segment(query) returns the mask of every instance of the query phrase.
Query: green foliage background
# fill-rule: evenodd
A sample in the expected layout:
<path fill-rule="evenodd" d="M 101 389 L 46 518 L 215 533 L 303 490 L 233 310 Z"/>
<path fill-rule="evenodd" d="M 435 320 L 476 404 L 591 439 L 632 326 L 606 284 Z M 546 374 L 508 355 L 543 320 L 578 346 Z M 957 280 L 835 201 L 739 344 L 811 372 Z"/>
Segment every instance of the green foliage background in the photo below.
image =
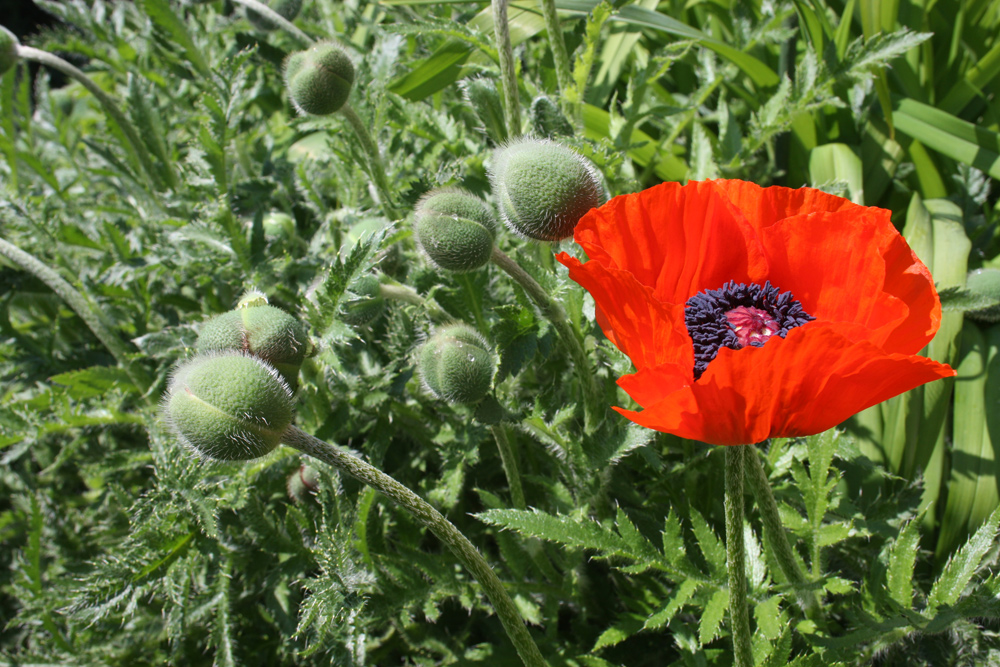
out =
<path fill-rule="evenodd" d="M 381 201 L 361 146 L 341 117 L 298 118 L 284 93 L 280 62 L 301 45 L 290 33 L 257 33 L 230 1 L 38 2 L 66 23 L 31 44 L 70 57 L 124 108 L 152 159 L 148 166 L 91 94 L 75 83 L 54 89 L 44 67 L 33 79 L 22 64 L 0 78 L 0 228 L 4 241 L 30 253 L 83 299 L 75 306 L 38 270 L 0 260 L 0 621 L 3 664 L 160 664 L 515 665 L 518 660 L 479 588 L 417 523 L 379 495 L 320 463 L 318 491 L 295 504 L 285 490 L 303 461 L 289 449 L 245 465 L 202 462 L 182 451 L 159 417 L 158 401 L 174 364 L 190 355 L 200 321 L 230 309 L 250 285 L 308 324 L 319 351 L 302 369 L 297 424 L 308 432 L 358 451 L 445 512 L 494 564 L 552 666 L 731 665 L 722 527 L 722 456 L 711 447 L 632 427 L 609 411 L 596 433 L 584 434 L 579 381 L 554 332 L 522 291 L 492 266 L 470 274 L 439 273 L 417 253 L 407 218 L 418 198 L 439 185 L 459 185 L 490 199 L 486 168 L 491 149 L 505 138 L 489 5 L 416 0 L 308 2 L 295 24 L 310 35 L 341 40 L 358 66 L 351 102 L 380 144 L 393 201 Z M 1000 267 L 996 179 L 1000 177 L 1000 2 L 810 1 L 785 2 L 560 0 L 557 4 L 573 62 L 572 84 L 560 91 L 542 18 L 531 2 L 509 9 L 523 107 L 543 93 L 562 105 L 576 132 L 560 139 L 596 163 L 612 196 L 667 180 L 738 177 L 766 184 L 819 187 L 888 209 L 947 297 L 943 328 L 924 354 L 956 366 L 959 379 L 922 388 L 858 415 L 841 432 L 772 444 L 760 452 L 823 616 L 808 619 L 776 565 L 753 514 L 747 526 L 756 664 L 980 665 L 1000 661 L 997 561 L 1000 325 L 990 323 L 999 298 L 964 290 L 969 270 Z M 424 392 L 414 372 L 414 351 L 435 326 L 435 307 L 475 327 L 495 344 L 501 359 L 496 388 L 532 510 L 514 510 L 491 431 L 468 408 L 446 405 Z M 612 382 L 631 367 L 593 322 L 593 302 L 554 265 L 551 246 L 529 244 L 505 233 L 497 241 L 565 308 L 584 343 L 607 406 L 628 404 Z M 395 300 L 370 324 L 351 326 L 341 318 L 355 279 L 374 273 L 409 300 Z M 94 335 L 81 310 L 100 320 L 128 350 L 124 360 Z"/>

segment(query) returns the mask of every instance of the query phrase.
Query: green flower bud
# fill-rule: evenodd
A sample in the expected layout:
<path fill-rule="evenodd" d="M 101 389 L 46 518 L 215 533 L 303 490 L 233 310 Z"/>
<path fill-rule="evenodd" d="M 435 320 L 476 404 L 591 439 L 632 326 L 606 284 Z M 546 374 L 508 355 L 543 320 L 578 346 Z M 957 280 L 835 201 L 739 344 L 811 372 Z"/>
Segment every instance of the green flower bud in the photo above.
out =
<path fill-rule="evenodd" d="M 292 392 L 276 370 L 256 357 L 241 353 L 199 355 L 182 365 L 175 371 L 163 405 L 166 418 L 171 428 L 184 443 L 201 455 L 220 460 L 249 460 L 266 455 L 279 445 L 286 429 L 291 423 L 294 414 Z"/>
<path fill-rule="evenodd" d="M 269 239 L 287 240 L 296 238 L 296 224 L 294 218 L 286 213 L 280 212 L 271 212 L 264 216 L 262 222 L 262 226 L 265 237 Z"/>
<path fill-rule="evenodd" d="M 1000 269 L 990 268 L 981 268 L 968 273 L 966 288 L 975 294 L 984 296 L 995 302 L 1000 302 L 1000 273 Z M 973 311 L 968 311 L 966 315 L 975 320 L 988 323 L 1000 322 L 1000 303 Z"/>
<path fill-rule="evenodd" d="M 485 77 L 478 77 L 464 80 L 462 87 L 466 97 L 487 136 L 497 144 L 507 140 L 507 132 L 502 103 L 496 84 L 492 79 Z"/>
<path fill-rule="evenodd" d="M 286 485 L 289 498 L 296 503 L 300 503 L 308 500 L 318 487 L 319 473 L 316 469 L 304 463 L 290 475 Z"/>
<path fill-rule="evenodd" d="M 306 50 L 291 54 L 285 62 L 285 78 L 291 100 L 297 109 L 303 114 L 326 115 L 336 112 L 347 102 L 355 76 L 354 66 L 346 54 L 335 44 L 327 42 L 320 42 Z"/>
<path fill-rule="evenodd" d="M 385 302 L 380 289 L 380 283 L 377 277 L 373 275 L 363 275 L 354 280 L 348 288 L 351 297 L 343 302 L 341 309 L 341 319 L 346 323 L 357 326 L 369 323 L 382 313 L 385 307 Z"/>
<path fill-rule="evenodd" d="M 504 223 L 515 233 L 524 237 L 544 241 L 557 241 L 572 235 L 574 227 L 583 215 L 603 202 L 604 194 L 596 168 L 585 158 L 572 150 L 552 141 L 527 138 L 510 143 L 494 151 L 490 175 L 491 183 Z"/>
<path fill-rule="evenodd" d="M 558 136 L 573 136 L 574 132 L 571 124 L 562 113 L 557 105 L 548 97 L 541 95 L 534 99 L 530 108 L 530 122 L 535 133 L 546 138 L 552 138 Z"/>
<path fill-rule="evenodd" d="M 497 358 L 491 347 L 478 332 L 464 324 L 455 324 L 438 329 L 424 344 L 419 353 L 419 362 L 420 375 L 426 388 L 437 397 L 453 403 L 474 404 L 486 397 L 491 388 L 497 364 Z"/>
<path fill-rule="evenodd" d="M 294 19 L 298 14 L 302 5 L 302 0 L 260 0 L 266 5 L 284 18 L 290 21 Z M 257 29 L 263 31 L 270 31 L 275 30 L 279 27 L 273 22 L 259 13 L 250 9 L 246 9 L 246 16 L 250 23 Z"/>
<path fill-rule="evenodd" d="M 210 319 L 202 326 L 196 345 L 197 352 L 226 351 L 242 351 L 262 359 L 278 371 L 293 391 L 298 387 L 297 376 L 302 363 L 312 348 L 306 328 L 295 318 L 284 311 L 268 304 L 260 292 L 251 292 L 242 299 L 238 308 Z"/>
<path fill-rule="evenodd" d="M 19 45 L 19 41 L 15 35 L 5 27 L 0 26 L 0 76 L 4 73 L 15 66 L 19 60 L 18 49 Z"/>
<path fill-rule="evenodd" d="M 489 261 L 492 254 L 497 224 L 495 213 L 485 202 L 468 192 L 458 189 L 451 188 L 433 191 L 423 198 L 416 207 L 414 225 L 417 240 L 426 255 L 434 264 L 443 269 L 458 272 L 472 271 L 481 267 Z"/>

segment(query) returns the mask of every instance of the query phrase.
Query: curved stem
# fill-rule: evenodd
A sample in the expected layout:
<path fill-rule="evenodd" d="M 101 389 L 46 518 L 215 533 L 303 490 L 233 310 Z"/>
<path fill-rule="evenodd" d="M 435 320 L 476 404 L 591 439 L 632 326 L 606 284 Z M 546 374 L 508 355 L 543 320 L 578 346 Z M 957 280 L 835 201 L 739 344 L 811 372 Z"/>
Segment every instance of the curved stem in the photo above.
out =
<path fill-rule="evenodd" d="M 398 220 L 399 216 L 393 205 L 389 191 L 385 168 L 377 145 L 374 141 L 365 124 L 348 102 L 339 111 L 349 123 L 361 143 L 364 150 L 368 157 L 369 165 L 369 173 L 380 196 L 383 210 L 391 220 Z"/>
<path fill-rule="evenodd" d="M 17 50 L 18 56 L 26 60 L 30 60 L 52 68 L 74 79 L 96 97 L 106 112 L 124 133 L 148 179 L 152 182 L 156 183 L 156 172 L 151 158 L 137 131 L 119 107 L 116 101 L 95 83 L 90 77 L 67 61 L 55 55 L 39 49 L 18 44 Z"/>
<path fill-rule="evenodd" d="M 539 0 L 542 13 L 553 54 L 557 81 L 561 96 L 570 87 L 570 62 L 564 38 L 556 10 L 555 0 Z"/>
<path fill-rule="evenodd" d="M 592 432 L 596 427 L 601 410 L 600 405 L 600 393 L 585 352 L 579 338 L 569 322 L 567 315 L 560 305 L 552 299 L 539 284 L 510 257 L 494 246 L 491 260 L 516 281 L 536 304 L 542 312 L 552 323 L 571 356 L 583 389 L 584 399 L 586 431 Z"/>
<path fill-rule="evenodd" d="M 494 31 L 498 53 L 504 103 L 505 118 L 509 137 L 514 138 L 521 135 L 521 127 L 520 106 L 516 76 L 508 23 L 508 0 L 492 0 Z"/>
<path fill-rule="evenodd" d="M 502 424 L 491 425 L 491 430 L 495 438 L 510 491 L 514 508 L 522 510 L 527 508 L 517 463 L 506 429 Z"/>
<path fill-rule="evenodd" d="M 547 667 L 545 660 L 528 632 L 518 611 L 498 577 L 478 551 L 460 531 L 428 503 L 394 479 L 371 465 L 352 455 L 291 426 L 284 435 L 283 442 L 290 446 L 327 463 L 373 487 L 400 505 L 442 540 L 457 558 L 478 581 L 492 604 L 506 631 L 526 667 Z"/>
<path fill-rule="evenodd" d="M 751 454 L 750 445 L 726 446 L 725 467 L 725 508 L 728 578 L 730 598 L 731 631 L 734 645 L 734 667 L 753 667 L 752 646 L 747 598 L 746 555 L 744 539 L 744 495 L 743 483 L 747 453 Z"/>
<path fill-rule="evenodd" d="M 232 0 L 254 11 L 261 15 L 297 39 L 306 46 L 312 45 L 315 40 L 296 26 L 290 21 L 263 3 L 256 0 Z"/>
<path fill-rule="evenodd" d="M 32 255 L 5 240 L 0 237 L 0 254 L 40 280 L 61 298 L 82 320 L 124 369 L 134 384 L 144 393 L 148 390 L 151 383 L 145 372 L 140 369 L 128 358 L 129 352 L 122 342 L 104 322 L 102 315 L 85 297 L 55 271 Z"/>
<path fill-rule="evenodd" d="M 814 621 L 818 620 L 820 608 L 814 592 L 806 589 L 807 583 L 788 540 L 767 475 L 754 448 L 748 452 L 747 460 L 747 478 L 760 512 L 765 534 L 780 568 L 787 581 L 795 588 L 799 603 L 808 617 Z"/>
<path fill-rule="evenodd" d="M 406 285 L 394 283 L 387 284 L 383 283 L 379 287 L 380 293 L 383 298 L 411 304 L 425 309 L 429 317 L 438 322 L 447 322 L 453 319 L 450 315 L 441 308 L 433 299 L 423 297 L 414 289 Z"/>

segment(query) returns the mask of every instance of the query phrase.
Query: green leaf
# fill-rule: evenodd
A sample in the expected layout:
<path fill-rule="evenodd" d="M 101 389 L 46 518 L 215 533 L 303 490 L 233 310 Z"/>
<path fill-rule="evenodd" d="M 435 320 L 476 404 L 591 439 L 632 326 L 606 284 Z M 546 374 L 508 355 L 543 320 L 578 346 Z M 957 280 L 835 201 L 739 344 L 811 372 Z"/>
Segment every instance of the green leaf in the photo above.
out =
<path fill-rule="evenodd" d="M 205 77 L 210 77 L 211 69 L 201 51 L 195 44 L 185 24 L 173 11 L 168 0 L 141 0 L 142 9 L 158 27 L 165 31 L 169 38 L 182 47 L 190 63 Z"/>
<path fill-rule="evenodd" d="M 773 641 L 779 637 L 785 628 L 785 619 L 780 609 L 781 596 L 776 595 L 768 598 L 764 601 L 758 604 L 754 609 L 754 616 L 756 620 L 758 629 L 766 638 Z"/>
<path fill-rule="evenodd" d="M 855 203 L 863 205 L 865 202 L 863 173 L 861 160 L 849 146 L 841 143 L 831 143 L 818 146 L 810 152 L 809 165 L 809 173 L 812 186 L 832 192 L 843 185 L 848 198 Z"/>
<path fill-rule="evenodd" d="M 973 166 L 995 178 L 1000 180 L 1000 134 L 965 121 L 941 110 L 908 98 L 895 98 L 893 106 L 893 116 L 895 128 L 929 147 L 954 160 Z"/>
<path fill-rule="evenodd" d="M 728 589 L 719 589 L 713 594 L 701 615 L 699 627 L 699 640 L 702 645 L 709 643 L 718 636 L 722 621 L 729 604 L 729 593 Z"/>
<path fill-rule="evenodd" d="M 537 510 L 488 510 L 473 516 L 488 524 L 498 526 L 516 531 L 528 537 L 535 537 L 574 547 L 596 550 L 606 554 L 628 554 L 630 550 L 624 540 L 612 531 L 594 521 L 567 516 L 553 516 Z"/>
<path fill-rule="evenodd" d="M 712 575 L 723 581 L 726 576 L 726 551 L 721 541 L 702 516 L 696 509 L 692 508 L 690 517 L 692 529 Z"/>
<path fill-rule="evenodd" d="M 700 586 L 699 582 L 692 579 L 685 579 L 674 593 L 662 607 L 648 618 L 642 628 L 655 630 L 665 627 L 680 610 L 689 601 Z"/>
<path fill-rule="evenodd" d="M 54 376 L 50 379 L 55 383 L 65 386 L 70 396 L 77 400 L 101 396 L 114 388 L 130 393 L 135 393 L 139 390 L 132 382 L 126 370 L 119 367 L 97 366 L 76 371 L 72 371 Z"/>
<path fill-rule="evenodd" d="M 923 516 L 919 515 L 902 526 L 898 536 L 890 547 L 889 552 L 886 584 L 890 597 L 907 609 L 911 609 L 913 602 L 913 589 L 912 582 L 917 553 L 919 549 L 920 533 L 919 527 Z"/>
<path fill-rule="evenodd" d="M 940 576 L 934 584 L 927 599 L 927 610 L 932 611 L 943 605 L 952 605 L 959 599 L 972 577 L 979 568 L 982 559 L 995 544 L 1000 520 L 1000 506 L 989 516 L 989 518 L 946 564 Z"/>

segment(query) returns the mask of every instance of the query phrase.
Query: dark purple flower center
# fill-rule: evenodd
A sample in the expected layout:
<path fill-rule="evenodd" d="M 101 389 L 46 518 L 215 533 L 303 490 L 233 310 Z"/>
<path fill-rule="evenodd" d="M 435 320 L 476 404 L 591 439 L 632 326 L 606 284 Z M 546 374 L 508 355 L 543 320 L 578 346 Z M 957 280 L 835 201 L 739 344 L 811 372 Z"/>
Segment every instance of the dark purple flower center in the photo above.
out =
<path fill-rule="evenodd" d="M 685 304 L 685 324 L 694 344 L 695 357 L 694 376 L 697 381 L 722 347 L 741 349 L 748 346 L 761 347 L 772 336 L 784 337 L 789 330 L 816 319 L 803 310 L 802 305 L 788 292 L 782 292 L 768 281 L 764 285 L 735 283 L 731 280 L 720 289 L 702 291 L 691 297 Z"/>

